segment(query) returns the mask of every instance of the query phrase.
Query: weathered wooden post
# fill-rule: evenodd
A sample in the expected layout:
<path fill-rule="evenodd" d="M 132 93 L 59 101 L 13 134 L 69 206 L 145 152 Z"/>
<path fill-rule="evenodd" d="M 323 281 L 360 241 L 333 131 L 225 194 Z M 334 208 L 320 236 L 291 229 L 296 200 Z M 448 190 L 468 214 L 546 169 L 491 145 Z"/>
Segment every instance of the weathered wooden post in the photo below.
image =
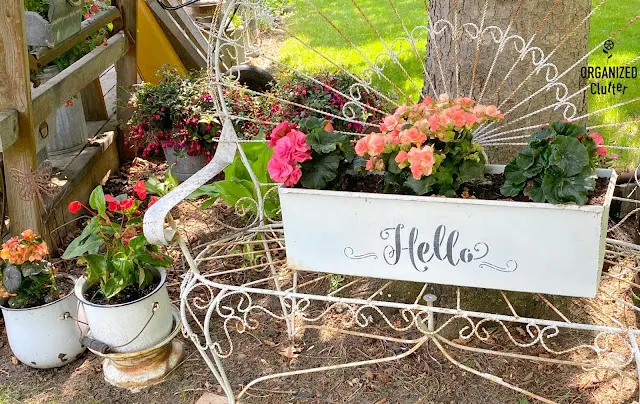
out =
<path fill-rule="evenodd" d="M 11 219 L 10 229 L 12 234 L 17 234 L 29 227 L 38 233 L 42 232 L 39 201 L 36 195 L 32 198 L 21 197 L 21 192 L 25 186 L 17 181 L 16 171 L 29 176 L 36 167 L 36 146 L 33 129 L 32 105 L 24 10 L 24 5 L 22 1 L 0 1 L 0 110 L 16 110 L 18 115 L 17 139 L 12 145 L 4 150 L 4 162 L 8 203 L 8 214 Z"/>
<path fill-rule="evenodd" d="M 135 150 L 125 146 L 126 127 L 127 123 L 131 116 L 131 109 L 128 105 L 128 100 L 130 97 L 132 86 L 137 83 L 137 71 L 136 48 L 137 6 L 138 0 L 118 0 L 116 4 L 122 15 L 123 24 L 122 28 L 130 42 L 127 54 L 116 63 L 117 81 L 117 90 L 116 99 L 118 128 L 117 139 L 118 149 L 119 155 L 121 160 L 132 160 L 135 156 Z"/>

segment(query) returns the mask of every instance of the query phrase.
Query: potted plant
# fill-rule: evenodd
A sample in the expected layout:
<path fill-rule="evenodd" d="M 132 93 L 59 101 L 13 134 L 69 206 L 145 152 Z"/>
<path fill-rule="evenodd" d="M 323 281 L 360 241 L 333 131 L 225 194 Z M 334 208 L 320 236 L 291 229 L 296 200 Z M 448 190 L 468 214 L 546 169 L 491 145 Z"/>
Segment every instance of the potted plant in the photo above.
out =
<path fill-rule="evenodd" d="M 129 122 L 129 135 L 127 142 L 141 150 L 143 159 L 152 154 L 157 154 L 162 150 L 172 170 L 180 181 L 184 181 L 204 166 L 212 157 L 216 144 L 214 139 L 219 135 L 221 127 L 213 116 L 214 106 L 212 96 L 204 90 L 198 78 L 183 78 L 174 69 L 166 68 L 159 72 L 161 79 L 157 84 L 145 82 L 139 85 L 129 102 L 134 108 L 134 112 Z"/>
<path fill-rule="evenodd" d="M 0 306 L 4 318 L 9 344 L 15 356 L 26 365 L 36 368 L 49 368 L 62 366 L 72 361 L 84 352 L 85 348 L 80 343 L 81 331 L 74 318 L 77 310 L 77 301 L 73 293 L 73 281 L 70 277 L 57 274 L 51 264 L 46 260 L 48 249 L 44 240 L 30 230 L 26 230 L 18 237 L 13 237 L 3 244 L 0 253 L 2 260 L 0 271 L 0 298 L 5 302 Z"/>
<path fill-rule="evenodd" d="M 595 296 L 603 260 L 608 212 L 616 177 L 614 171 L 596 168 L 603 151 L 586 129 L 569 123 L 557 123 L 532 136 L 529 147 L 507 167 L 486 165 L 482 147 L 473 142 L 473 131 L 479 124 L 502 119 L 497 107 L 479 105 L 467 98 L 453 100 L 445 95 L 436 100 L 430 98 L 410 107 L 402 106 L 382 121 L 379 133 L 362 136 L 353 147 L 347 137 L 327 131 L 324 122 L 302 122 L 299 127 L 283 122 L 272 131 L 270 142 L 274 153 L 268 165 L 270 177 L 286 186 L 279 189 L 284 224 L 288 265 L 298 269 L 404 280 L 587 297 Z M 540 187 L 561 197 L 556 199 L 538 197 Z M 560 205 L 534 201 L 574 202 Z"/>
<path fill-rule="evenodd" d="M 135 196 L 123 195 L 116 196 L 105 195 L 101 186 L 96 187 L 90 195 L 89 208 L 76 201 L 69 204 L 69 210 L 74 214 L 83 209 L 93 216 L 87 223 L 83 231 L 68 247 L 63 255 L 64 259 L 76 259 L 86 266 L 86 274 L 75 284 L 75 295 L 83 305 L 92 338 L 109 346 L 111 352 L 136 352 L 151 347 L 163 340 L 172 331 L 173 321 L 170 302 L 166 286 L 166 267 L 172 263 L 172 258 L 161 252 L 157 246 L 149 244 L 142 232 L 141 210 L 147 196 L 144 182 L 140 181 L 134 187 Z"/>

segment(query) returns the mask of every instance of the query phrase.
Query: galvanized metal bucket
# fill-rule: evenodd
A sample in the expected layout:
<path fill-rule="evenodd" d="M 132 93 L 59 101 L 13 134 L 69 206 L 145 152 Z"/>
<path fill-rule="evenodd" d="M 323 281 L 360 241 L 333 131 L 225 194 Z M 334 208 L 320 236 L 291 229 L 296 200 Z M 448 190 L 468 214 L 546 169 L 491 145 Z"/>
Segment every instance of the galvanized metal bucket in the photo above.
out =
<path fill-rule="evenodd" d="M 82 150 L 87 143 L 88 135 L 81 95 L 78 93 L 72 99 L 73 105 L 59 107 L 47 120 L 49 141 L 47 145 L 47 151 L 49 156 L 56 156 L 67 153 L 76 152 Z M 47 67 L 39 76 L 42 85 L 57 75 L 61 71 L 55 66 Z M 34 129 L 36 134 L 39 130 Z"/>
<path fill-rule="evenodd" d="M 74 289 L 77 299 L 82 303 L 92 338 L 109 346 L 110 352 L 121 353 L 128 353 L 143 350 L 153 346 L 165 339 L 172 330 L 173 319 L 171 306 L 166 285 L 166 273 L 164 269 L 158 268 L 154 276 L 160 277 L 160 282 L 153 292 L 142 298 L 132 302 L 114 305 L 102 305 L 91 303 L 84 297 L 84 293 L 89 287 L 84 277 L 77 281 Z"/>
<path fill-rule="evenodd" d="M 180 182 L 182 182 L 189 178 L 201 169 L 207 165 L 207 158 L 203 156 L 189 156 L 185 153 L 182 153 L 174 148 L 166 147 L 163 150 L 167 161 L 172 171 L 176 176 Z"/>
<path fill-rule="evenodd" d="M 63 298 L 48 304 L 34 308 L 16 309 L 1 307 L 4 318 L 9 344 L 14 355 L 25 365 L 35 368 L 53 368 L 63 366 L 71 362 L 80 356 L 87 349 L 80 344 L 81 329 L 70 314 L 76 315 L 78 305 L 78 301 L 72 291 Z"/>

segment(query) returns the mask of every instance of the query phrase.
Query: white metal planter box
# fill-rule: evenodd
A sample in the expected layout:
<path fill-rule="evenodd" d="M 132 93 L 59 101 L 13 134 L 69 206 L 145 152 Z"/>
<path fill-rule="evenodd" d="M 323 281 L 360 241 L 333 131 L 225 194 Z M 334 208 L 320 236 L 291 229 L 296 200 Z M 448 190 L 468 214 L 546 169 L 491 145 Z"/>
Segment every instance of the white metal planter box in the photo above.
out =
<path fill-rule="evenodd" d="M 594 297 L 598 287 L 605 249 L 607 222 L 617 174 L 610 170 L 598 170 L 598 176 L 610 179 L 604 205 L 586 206 L 398 195 L 328 191 L 288 188 L 279 188 L 284 226 L 288 267 L 303 270 L 379 278 L 571 296 Z M 505 166 L 489 166 L 488 173 L 500 173 Z"/>

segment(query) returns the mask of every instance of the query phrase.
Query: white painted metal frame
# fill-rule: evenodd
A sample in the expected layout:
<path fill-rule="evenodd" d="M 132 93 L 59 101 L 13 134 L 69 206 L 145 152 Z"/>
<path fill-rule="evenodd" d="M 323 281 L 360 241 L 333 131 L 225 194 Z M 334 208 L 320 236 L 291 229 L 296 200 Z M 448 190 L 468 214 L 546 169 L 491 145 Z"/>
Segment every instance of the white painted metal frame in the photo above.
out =
<path fill-rule="evenodd" d="M 603 285 L 612 280 L 626 287 L 626 298 L 613 295 L 603 286 L 592 305 L 597 315 L 591 322 L 578 321 L 555 307 L 546 296 L 536 294 L 555 314 L 554 318 L 526 318 L 519 315 L 505 293 L 501 292 L 507 314 L 486 313 L 466 305 L 462 297 L 464 289 L 457 287 L 455 305 L 440 304 L 437 296 L 425 295 L 426 283 L 410 304 L 386 300 L 384 292 L 394 281 L 385 282 L 367 298 L 354 295 L 354 286 L 370 280 L 356 277 L 332 292 L 319 294 L 314 287 L 330 278 L 330 274 L 314 274 L 293 270 L 286 265 L 282 224 L 276 218 L 268 217 L 263 210 L 264 198 L 277 194 L 275 184 L 259 183 L 240 145 L 248 140 L 238 139 L 233 121 L 246 120 L 266 125 L 278 124 L 254 118 L 235 116 L 225 103 L 224 90 L 231 87 L 256 96 L 263 96 L 224 78 L 223 72 L 228 69 L 221 55 L 238 52 L 260 56 L 256 60 L 269 64 L 272 69 L 292 72 L 301 78 L 314 80 L 311 76 L 261 50 L 260 42 L 227 36 L 226 23 L 237 8 L 262 8 L 261 0 L 232 0 L 225 3 L 220 25 L 211 28 L 209 60 L 210 84 L 216 99 L 219 117 L 224 124 L 215 156 L 210 164 L 150 208 L 145 217 L 145 234 L 151 242 L 162 244 L 178 241 L 190 269 L 181 286 L 180 310 L 186 334 L 193 342 L 232 404 L 242 398 L 255 383 L 275 378 L 385 362 L 404 358 L 430 343 L 458 368 L 547 403 L 552 401 L 494 376 L 459 363 L 451 353 L 451 349 L 578 367 L 585 370 L 608 369 L 620 373 L 635 365 L 640 378 L 640 352 L 636 341 L 640 331 L 598 307 L 595 301 L 606 301 L 623 311 L 640 312 L 633 302 L 636 275 L 639 270 L 640 247 L 608 238 L 605 260 L 616 269 L 603 273 Z M 558 111 L 558 118 L 576 122 L 639 99 L 625 100 L 613 106 L 580 115 L 571 100 L 585 92 L 588 86 L 572 94 L 560 80 L 603 46 L 602 42 L 562 73 L 550 60 L 560 46 L 547 53 L 533 45 L 536 36 L 527 39 L 511 33 L 511 26 L 504 29 L 490 24 L 483 15 L 481 22 L 460 24 L 457 9 L 452 22 L 441 20 L 428 26 L 406 27 L 393 1 L 388 0 L 406 36 L 387 44 L 354 0 L 350 0 L 384 45 L 385 51 L 371 61 L 311 0 L 299 0 L 307 4 L 343 37 L 346 44 L 360 55 L 367 66 L 362 72 L 355 72 L 328 57 L 285 27 L 282 32 L 355 81 L 348 91 L 331 88 L 332 92 L 348 99 L 341 116 L 295 103 L 297 108 L 328 115 L 335 119 L 372 126 L 360 117 L 373 108 L 362 103 L 361 90 L 370 91 L 393 105 L 398 105 L 410 97 L 384 74 L 389 64 L 401 69 L 415 89 L 420 90 L 399 60 L 400 53 L 409 52 L 420 60 L 425 73 L 424 47 L 426 39 L 448 34 L 458 41 L 493 41 L 496 61 L 510 44 L 520 54 L 502 82 L 518 68 L 527 68 L 522 85 L 538 74 L 544 74 L 547 83 L 534 93 L 522 94 L 520 85 L 501 105 L 510 99 L 518 101 L 506 112 L 504 123 L 482 125 L 475 134 L 477 141 L 486 146 L 519 145 L 536 125 L 523 127 L 519 124 L 546 110 Z M 303 330 L 313 328 L 359 337 L 406 344 L 412 347 L 400 355 L 266 375 L 251 382 L 237 393 L 225 371 L 224 362 L 234 351 L 233 332 L 243 333 L 257 327 L 258 320 L 266 317 L 284 322 L 291 341 Z M 246 227 L 238 228 L 227 225 L 231 235 L 195 248 L 198 254 L 193 255 L 169 215 L 170 210 L 232 162 L 237 153 L 249 171 L 256 190 L 269 189 L 264 197 L 259 191 L 256 200 L 244 200 L 236 206 L 237 213 L 245 218 Z M 442 331 L 460 319 L 466 324 L 457 334 L 461 340 L 488 340 L 486 325 L 498 326 L 513 345 L 494 351 L 469 346 L 442 337 Z M 548 342 L 565 332 L 580 332 L 590 341 L 558 350 Z M 519 109 L 535 96 L 551 99 L 545 108 L 527 114 L 517 113 Z M 341 328 L 328 327 L 322 323 L 332 311 L 340 309 L 344 320 Z M 236 249 L 251 245 L 255 261 L 229 267 L 229 263 L 246 255 Z M 373 86 L 374 78 L 395 88 L 395 95 L 383 94 Z M 377 334 L 368 329 L 374 319 L 387 325 L 387 333 Z M 541 347 L 550 357 L 533 356 L 525 351 L 532 347 Z M 230 281 L 233 274 L 246 274 L 250 280 L 239 282 Z M 257 208 L 255 217 L 242 207 L 248 202 Z M 586 359 L 577 360 L 567 357 L 576 352 L 586 353 Z M 513 335 L 515 325 L 526 329 L 526 335 Z M 455 95 L 466 94 L 456 82 L 456 89 L 448 89 Z M 575 29 L 560 40 L 564 44 L 575 33 Z M 480 101 L 488 95 L 486 85 L 481 91 Z M 626 63 L 631 66 L 640 60 L 639 55 Z M 436 54 L 442 78 L 444 74 L 440 58 Z M 635 203 L 632 199 L 613 197 L 618 200 Z M 170 229 L 165 231 L 165 220 L 168 216 Z M 615 225 L 609 229 L 610 235 L 618 231 Z M 486 12 L 490 0 L 485 0 L 483 8 Z M 606 125 L 627 125 L 628 121 Z M 640 207 L 624 218 L 629 219 Z M 590 15 L 600 8 L 602 1 Z"/>

